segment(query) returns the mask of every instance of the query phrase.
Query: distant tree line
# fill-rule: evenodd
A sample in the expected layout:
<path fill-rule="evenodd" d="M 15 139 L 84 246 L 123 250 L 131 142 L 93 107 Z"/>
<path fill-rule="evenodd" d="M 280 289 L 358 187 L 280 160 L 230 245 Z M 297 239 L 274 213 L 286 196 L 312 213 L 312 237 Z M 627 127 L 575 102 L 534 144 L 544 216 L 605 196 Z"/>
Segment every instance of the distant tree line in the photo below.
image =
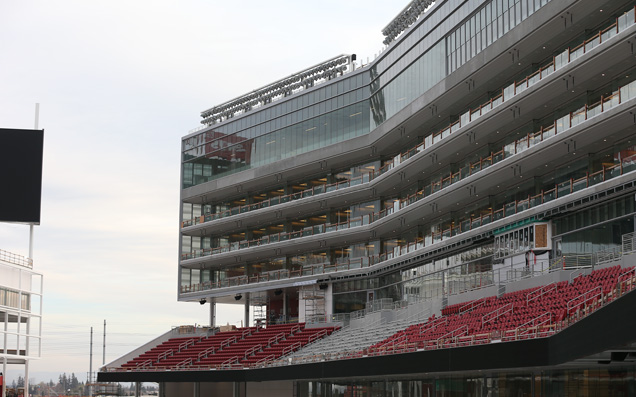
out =
<path fill-rule="evenodd" d="M 58 376 L 57 383 L 52 379 L 47 382 L 40 382 L 36 384 L 30 384 L 29 391 L 32 396 L 89 396 L 89 388 L 87 384 L 78 380 L 74 373 L 68 375 L 64 373 Z M 109 389 L 116 392 L 116 395 L 123 396 L 133 396 L 135 391 L 135 384 L 131 382 L 128 386 L 119 384 L 113 385 Z M 158 390 L 157 385 L 152 384 L 142 384 L 142 394 L 157 395 Z M 11 384 L 7 384 L 7 387 L 13 389 L 24 387 L 25 382 L 23 377 L 19 376 L 17 380 L 13 380 Z M 95 394 L 96 390 L 92 392 Z"/>

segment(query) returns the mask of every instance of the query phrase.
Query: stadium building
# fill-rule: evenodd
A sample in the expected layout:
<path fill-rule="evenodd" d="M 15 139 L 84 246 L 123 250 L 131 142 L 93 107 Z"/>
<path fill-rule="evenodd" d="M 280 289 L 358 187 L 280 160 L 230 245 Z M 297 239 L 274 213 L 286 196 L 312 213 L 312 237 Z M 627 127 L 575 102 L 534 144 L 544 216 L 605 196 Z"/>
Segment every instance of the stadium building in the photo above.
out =
<path fill-rule="evenodd" d="M 178 327 L 101 369 L 100 381 L 160 381 L 162 395 L 309 396 L 552 395 L 633 395 L 636 391 L 634 292 L 636 187 L 636 4 L 633 0 L 413 0 L 383 29 L 385 50 L 367 65 L 352 55 L 340 55 L 202 112 L 202 126 L 182 138 L 180 246 L 178 300 L 210 306 L 210 327 Z M 245 327 L 234 329 L 216 324 L 216 303 L 243 305 Z"/>

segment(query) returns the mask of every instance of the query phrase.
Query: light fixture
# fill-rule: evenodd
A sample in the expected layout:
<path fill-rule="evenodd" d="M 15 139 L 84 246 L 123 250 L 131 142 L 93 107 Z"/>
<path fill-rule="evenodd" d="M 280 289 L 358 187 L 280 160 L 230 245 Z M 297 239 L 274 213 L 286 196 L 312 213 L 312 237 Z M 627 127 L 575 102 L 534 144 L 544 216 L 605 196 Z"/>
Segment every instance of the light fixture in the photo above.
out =
<path fill-rule="evenodd" d="M 240 294 L 236 294 L 234 298 L 236 301 L 240 300 L 242 297 L 243 296 L 239 293 Z"/>
<path fill-rule="evenodd" d="M 206 303 L 206 299 L 205 298 L 201 298 L 203 299 L 199 299 L 201 300 L 199 301 L 200 305 L 204 305 Z"/>

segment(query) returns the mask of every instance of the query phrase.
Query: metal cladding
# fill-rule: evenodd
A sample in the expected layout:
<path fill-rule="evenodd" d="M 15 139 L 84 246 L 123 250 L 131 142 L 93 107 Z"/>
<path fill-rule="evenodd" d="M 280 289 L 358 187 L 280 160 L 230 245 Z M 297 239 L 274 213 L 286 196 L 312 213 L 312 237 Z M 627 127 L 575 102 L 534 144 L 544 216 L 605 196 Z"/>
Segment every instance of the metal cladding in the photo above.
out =
<path fill-rule="evenodd" d="M 342 74 L 346 72 L 351 61 L 351 55 L 341 55 L 327 61 L 309 68 L 249 93 L 217 106 L 202 112 L 201 113 L 202 120 L 201 124 L 211 125 L 232 117 L 238 113 L 246 112 L 259 105 L 263 105 L 269 103 L 274 99 L 290 95 L 300 89 L 305 89 L 311 87 L 318 81 L 335 78 L 338 74 Z"/>
<path fill-rule="evenodd" d="M 400 34 L 418 20 L 419 16 L 434 2 L 430 0 L 413 0 L 409 5 L 382 30 L 382 34 L 386 36 L 383 42 L 386 45 L 393 41 Z"/>

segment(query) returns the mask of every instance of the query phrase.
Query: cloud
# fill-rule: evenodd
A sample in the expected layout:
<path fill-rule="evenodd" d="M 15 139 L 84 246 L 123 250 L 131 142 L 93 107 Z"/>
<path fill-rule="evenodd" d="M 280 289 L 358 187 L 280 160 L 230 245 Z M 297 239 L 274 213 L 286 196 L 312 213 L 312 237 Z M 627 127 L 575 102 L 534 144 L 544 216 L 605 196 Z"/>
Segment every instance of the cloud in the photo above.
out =
<path fill-rule="evenodd" d="M 5 60 L 0 67 L 0 127 L 33 128 L 35 103 L 41 103 L 40 127 L 45 129 L 42 225 L 35 227 L 35 270 L 44 274 L 43 358 L 31 365 L 31 376 L 45 381 L 56 371 L 83 374 L 88 370 L 88 333 L 94 327 L 94 369 L 100 358 L 98 338 L 104 318 L 108 321 L 107 362 L 177 325 L 208 322 L 208 306 L 176 302 L 178 241 L 180 138 L 199 125 L 199 112 L 341 53 L 357 53 L 362 60 L 381 49 L 381 30 L 405 4 L 376 0 L 324 1 L 318 4 L 287 0 L 230 2 L 194 0 L 178 2 L 164 0 L 142 1 L 29 0 L 3 3 L 0 15 L 0 52 Z M 0 248 L 27 256 L 29 226 L 0 224 Z M 241 305 L 220 305 L 217 311 L 218 322 L 239 324 L 244 311 Z"/>

